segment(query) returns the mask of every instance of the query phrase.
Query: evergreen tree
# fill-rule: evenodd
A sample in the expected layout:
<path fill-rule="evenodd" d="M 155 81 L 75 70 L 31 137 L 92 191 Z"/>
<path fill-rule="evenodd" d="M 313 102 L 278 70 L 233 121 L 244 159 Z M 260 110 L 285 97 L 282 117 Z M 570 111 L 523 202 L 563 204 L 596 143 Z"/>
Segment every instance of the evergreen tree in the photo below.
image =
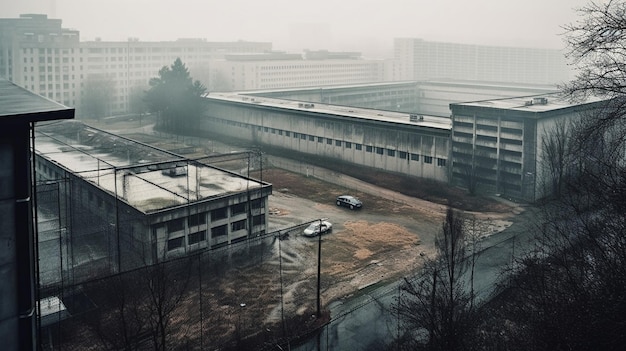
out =
<path fill-rule="evenodd" d="M 152 78 L 149 83 L 151 88 L 146 93 L 145 100 L 148 107 L 151 112 L 156 113 L 160 120 L 159 122 L 163 128 L 173 131 L 182 131 L 187 128 L 191 128 L 199 119 L 204 109 L 204 105 L 201 97 L 206 92 L 206 88 L 198 80 L 194 81 L 191 77 L 187 68 L 178 57 L 170 67 L 165 66 L 159 70 L 158 77 Z"/>

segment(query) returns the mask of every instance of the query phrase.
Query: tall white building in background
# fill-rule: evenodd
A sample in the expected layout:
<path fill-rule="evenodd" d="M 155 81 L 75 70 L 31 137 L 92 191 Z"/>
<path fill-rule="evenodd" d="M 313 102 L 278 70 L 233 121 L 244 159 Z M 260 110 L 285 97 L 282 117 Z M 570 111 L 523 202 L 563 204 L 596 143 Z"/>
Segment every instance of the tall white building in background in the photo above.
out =
<path fill-rule="evenodd" d="M 385 82 L 385 60 L 360 59 L 360 53 L 346 52 L 342 53 L 323 51 L 307 51 L 304 56 L 299 54 L 270 53 L 266 54 L 240 55 L 227 55 L 222 59 L 213 60 L 210 64 L 214 90 L 221 91 L 235 91 L 313 87 Z"/>
<path fill-rule="evenodd" d="M 416 38 L 395 38 L 394 43 L 394 52 L 395 63 L 393 71 L 393 80 L 417 80 L 448 79 L 493 82 L 500 82 L 534 84 L 557 84 L 571 79 L 572 75 L 562 50 L 549 49 L 490 46 L 439 42 L 431 42 Z"/>

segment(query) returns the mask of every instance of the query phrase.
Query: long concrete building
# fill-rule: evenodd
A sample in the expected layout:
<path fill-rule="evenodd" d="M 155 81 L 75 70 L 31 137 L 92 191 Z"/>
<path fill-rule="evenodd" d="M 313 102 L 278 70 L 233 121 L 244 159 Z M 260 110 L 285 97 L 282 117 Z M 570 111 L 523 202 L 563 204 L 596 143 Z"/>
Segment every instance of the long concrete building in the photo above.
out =
<path fill-rule="evenodd" d="M 350 162 L 387 171 L 408 174 L 418 177 L 447 181 L 446 163 L 448 158 L 449 140 L 451 122 L 449 118 L 427 116 L 351 107 L 246 96 L 235 94 L 209 94 L 207 97 L 208 115 L 197 128 L 208 131 L 217 131 L 221 134 L 271 146 L 346 162 Z"/>

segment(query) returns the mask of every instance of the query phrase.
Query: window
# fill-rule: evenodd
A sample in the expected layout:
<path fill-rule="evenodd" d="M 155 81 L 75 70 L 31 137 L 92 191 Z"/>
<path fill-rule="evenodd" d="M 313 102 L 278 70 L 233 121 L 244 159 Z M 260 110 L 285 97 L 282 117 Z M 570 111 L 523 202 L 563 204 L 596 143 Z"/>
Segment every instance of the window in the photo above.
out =
<path fill-rule="evenodd" d="M 236 204 L 231 206 L 231 216 L 237 215 L 238 214 L 245 213 L 246 209 L 246 204 L 244 203 L 239 203 L 241 204 Z"/>
<path fill-rule="evenodd" d="M 380 155 L 383 155 L 384 153 L 384 149 L 380 147 L 376 147 L 376 153 Z"/>
<path fill-rule="evenodd" d="M 221 226 L 215 227 L 211 229 L 212 237 L 215 238 L 221 236 L 226 236 L 228 232 L 227 227 L 227 225 L 223 225 Z"/>
<path fill-rule="evenodd" d="M 202 224 L 206 224 L 206 213 L 200 213 L 198 214 L 194 214 L 189 216 L 188 219 L 188 226 L 197 226 Z"/>
<path fill-rule="evenodd" d="M 327 144 L 332 145 L 332 139 L 328 138 L 327 137 L 326 142 Z"/>
<path fill-rule="evenodd" d="M 395 157 L 395 150 L 387 149 L 387 155 L 391 157 Z"/>
<path fill-rule="evenodd" d="M 306 134 L 300 134 L 300 139 L 306 140 L 307 136 Z"/>
<path fill-rule="evenodd" d="M 352 148 L 352 143 L 350 142 L 345 142 L 345 148 L 350 149 Z"/>
<path fill-rule="evenodd" d="M 446 166 L 446 159 L 438 158 L 437 159 L 437 166 L 444 167 Z"/>
<path fill-rule="evenodd" d="M 362 151 L 362 144 L 355 144 L 355 149 L 360 151 L 361 149 Z"/>
<path fill-rule="evenodd" d="M 366 146 L 366 152 L 370 152 L 369 153 L 373 152 L 373 147 L 371 146 Z"/>
<path fill-rule="evenodd" d="M 259 214 L 261 215 L 254 216 L 253 219 L 253 225 L 261 225 L 265 224 L 265 214 Z"/>
<path fill-rule="evenodd" d="M 432 164 L 433 158 L 430 156 L 424 156 L 424 163 L 431 164 Z"/>
<path fill-rule="evenodd" d="M 281 135 L 283 135 L 283 130 L 278 130 L 278 134 Z"/>
<path fill-rule="evenodd" d="M 264 208 L 265 203 L 266 202 L 261 199 L 256 199 L 251 201 L 251 206 L 253 209 L 257 209 Z"/>
<path fill-rule="evenodd" d="M 227 213 L 227 208 L 219 208 L 221 209 L 212 210 L 211 213 L 211 219 L 214 220 L 227 218 L 228 214 Z"/>
<path fill-rule="evenodd" d="M 183 246 L 183 243 L 184 237 L 177 237 L 179 238 L 175 238 L 168 240 L 167 245 L 167 250 L 170 251 L 177 249 Z"/>
<path fill-rule="evenodd" d="M 322 137 L 317 137 L 317 141 L 318 143 L 322 143 L 324 138 Z"/>
<path fill-rule="evenodd" d="M 407 152 L 402 151 L 398 151 L 398 158 L 403 159 L 407 159 Z"/>
<path fill-rule="evenodd" d="M 315 137 L 311 135 L 309 135 L 309 141 L 315 141 Z"/>
<path fill-rule="evenodd" d="M 184 223 L 182 217 L 181 219 L 177 219 L 173 220 L 167 222 L 168 232 L 170 233 L 178 231 L 183 230 L 184 226 Z"/>
<path fill-rule="evenodd" d="M 246 229 L 246 221 L 248 221 L 244 219 L 233 223 L 231 225 L 231 231 L 236 231 Z"/>
<path fill-rule="evenodd" d="M 339 146 L 339 148 L 342 144 L 341 140 L 335 140 L 335 146 Z"/>
<path fill-rule="evenodd" d="M 290 131 L 285 131 L 285 134 L 288 138 L 290 135 Z"/>
<path fill-rule="evenodd" d="M 294 138 L 298 138 L 300 134 L 296 132 L 294 132 L 293 135 Z"/>
<path fill-rule="evenodd" d="M 419 154 L 417 154 L 411 153 L 410 156 L 412 161 L 419 161 Z"/>
<path fill-rule="evenodd" d="M 199 231 L 201 232 L 197 232 L 189 234 L 188 239 L 188 241 L 189 245 L 196 244 L 202 241 L 205 241 L 206 239 L 206 232 L 204 231 Z"/>

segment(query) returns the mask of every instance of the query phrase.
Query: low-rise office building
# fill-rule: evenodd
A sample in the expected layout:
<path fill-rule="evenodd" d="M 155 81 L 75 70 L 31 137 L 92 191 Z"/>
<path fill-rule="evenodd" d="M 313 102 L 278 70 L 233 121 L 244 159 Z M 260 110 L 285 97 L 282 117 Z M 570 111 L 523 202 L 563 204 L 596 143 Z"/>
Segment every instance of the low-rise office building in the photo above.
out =
<path fill-rule="evenodd" d="M 61 240 L 65 266 L 73 269 L 66 278 L 73 282 L 135 268 L 180 256 L 202 249 L 212 249 L 266 234 L 268 199 L 272 189 L 270 184 L 212 166 L 202 160 L 192 160 L 75 122 L 43 125 L 36 135 L 36 173 L 42 187 L 50 183 L 59 183 L 58 222 L 64 236 Z M 249 161 L 244 153 L 241 162 Z"/>
<path fill-rule="evenodd" d="M 581 118 L 584 112 L 598 107 L 602 102 L 598 101 L 581 103 L 575 103 L 556 94 L 488 100 L 450 104 L 452 115 L 451 154 L 451 180 L 453 184 L 468 187 L 475 187 L 479 193 L 503 194 L 507 196 L 532 202 L 550 194 L 551 183 L 546 181 L 550 176 L 546 167 L 545 141 L 554 133 L 554 127 L 558 122 L 569 126 L 569 122 Z"/>

